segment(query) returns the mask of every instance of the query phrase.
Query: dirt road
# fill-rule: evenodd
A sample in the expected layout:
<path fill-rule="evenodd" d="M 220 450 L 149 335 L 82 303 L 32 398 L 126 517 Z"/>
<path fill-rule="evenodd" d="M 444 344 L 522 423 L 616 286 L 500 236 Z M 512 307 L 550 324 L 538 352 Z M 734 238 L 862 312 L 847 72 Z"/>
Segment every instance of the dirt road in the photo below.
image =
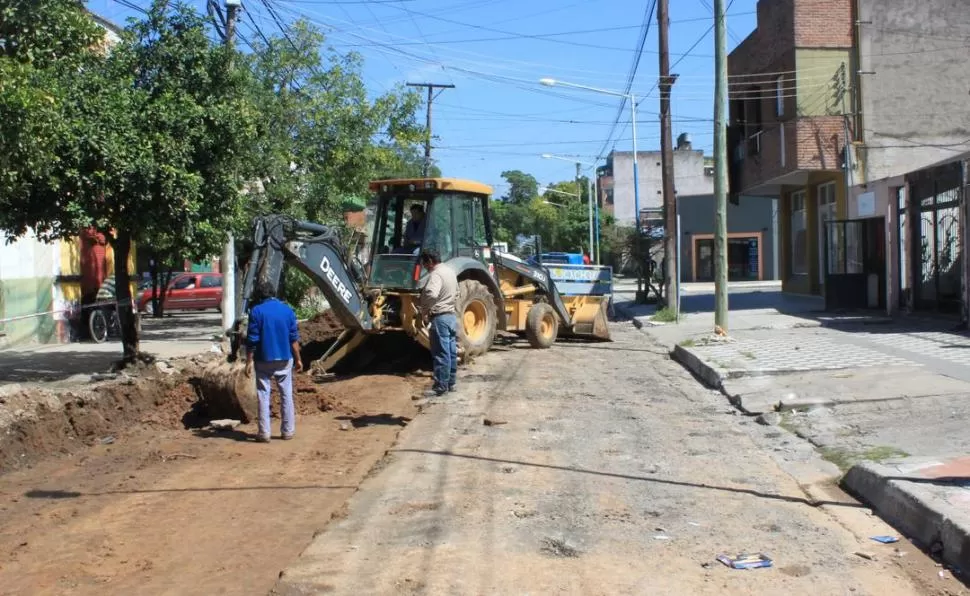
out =
<path fill-rule="evenodd" d="M 48 459 L 35 467 L 0 476 L 0 594 L 267 594 L 280 572 L 341 509 L 414 412 L 412 379 L 374 375 L 317 386 L 303 376 L 296 395 L 302 404 L 295 440 L 264 445 L 251 442 L 247 426 L 230 433 L 183 429 L 176 416 L 172 424 L 133 425 L 131 432 L 119 433 L 112 444 L 75 451 L 73 456 Z M 321 413 L 319 403 L 335 409 Z"/>
<path fill-rule="evenodd" d="M 631 327 L 615 326 L 613 344 L 560 344 L 548 351 L 523 350 L 517 344 L 483 356 L 461 376 L 461 392 L 429 407 L 409 427 L 379 473 L 369 478 L 351 500 L 348 516 L 332 523 L 282 575 L 273 593 L 285 596 L 309 594 L 825 594 L 958 594 L 964 587 L 952 578 L 940 579 L 936 567 L 909 544 L 879 545 L 867 537 L 892 531 L 844 495 L 824 505 L 809 497 L 765 450 L 767 429 L 732 413 L 722 397 L 705 390 Z M 774 568 L 744 571 L 730 569 L 715 561 L 716 554 L 762 552 L 773 558 Z"/>

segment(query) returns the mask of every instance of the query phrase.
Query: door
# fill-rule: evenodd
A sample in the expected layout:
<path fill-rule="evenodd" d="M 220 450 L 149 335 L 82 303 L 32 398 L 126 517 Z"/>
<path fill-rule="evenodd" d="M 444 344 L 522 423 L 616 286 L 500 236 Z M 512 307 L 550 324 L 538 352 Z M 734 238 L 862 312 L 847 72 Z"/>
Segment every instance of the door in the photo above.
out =
<path fill-rule="evenodd" d="M 824 295 L 827 310 L 885 308 L 885 273 L 887 264 L 885 246 L 885 220 L 881 217 L 855 220 L 832 220 L 825 223 L 824 234 L 825 238 L 824 265 L 825 278 Z"/>
<path fill-rule="evenodd" d="M 166 296 L 165 305 L 165 309 L 183 309 L 192 308 L 192 304 L 197 281 L 195 275 L 181 275 L 172 281 Z"/>
<path fill-rule="evenodd" d="M 452 220 L 452 203 L 460 200 L 460 196 L 449 194 L 440 194 L 430 203 L 425 232 L 424 247 L 436 250 L 444 263 L 455 256 L 455 237 Z"/>
<path fill-rule="evenodd" d="M 215 274 L 208 274 L 201 277 L 200 288 L 198 292 L 199 298 L 199 303 L 198 308 L 218 308 L 221 306 L 222 294 L 222 276 Z"/>
<path fill-rule="evenodd" d="M 483 249 L 488 247 L 484 214 L 481 197 L 463 196 L 453 200 L 457 252 L 458 256 L 464 256 L 483 262 Z"/>
<path fill-rule="evenodd" d="M 826 222 L 836 219 L 836 213 L 835 182 L 830 182 L 817 186 L 818 206 L 818 240 L 817 244 L 818 248 L 818 280 L 820 285 L 824 285 L 826 277 L 825 272 L 826 228 Z"/>

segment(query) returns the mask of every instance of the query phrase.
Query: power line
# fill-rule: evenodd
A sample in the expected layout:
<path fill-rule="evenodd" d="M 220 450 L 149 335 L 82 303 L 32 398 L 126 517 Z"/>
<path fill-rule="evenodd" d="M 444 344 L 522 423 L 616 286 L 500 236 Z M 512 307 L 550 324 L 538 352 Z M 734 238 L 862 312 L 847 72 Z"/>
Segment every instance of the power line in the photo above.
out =
<path fill-rule="evenodd" d="M 618 109 L 609 133 L 598 155 L 605 154 L 606 147 L 610 145 L 617 126 L 622 116 L 629 98 L 639 63 L 642 50 L 645 44 L 657 5 L 657 0 L 653 0 L 649 8 L 645 13 L 644 19 L 643 32 L 638 42 L 638 52 L 634 60 L 625 88 L 624 95 L 621 99 Z"/>
<path fill-rule="evenodd" d="M 424 56 L 417 55 L 395 47 L 394 43 L 364 36 L 356 32 L 359 28 L 378 33 L 375 29 L 357 26 L 347 21 L 328 16 L 326 18 L 353 26 L 352 30 L 335 26 L 329 22 L 292 9 L 287 9 L 293 14 L 326 28 L 336 34 L 352 37 L 354 41 L 345 41 L 346 44 L 355 47 L 362 47 L 358 40 L 364 41 L 393 53 L 401 55 L 439 66 L 440 60 L 433 61 Z M 501 67 L 506 69 L 530 73 L 534 72 L 520 67 L 506 66 L 502 67 L 500 61 L 508 64 L 518 64 L 549 69 L 549 64 L 511 59 L 501 61 L 496 60 L 495 56 L 464 50 L 453 50 L 459 53 L 477 57 L 488 62 L 476 62 L 467 58 L 455 58 L 468 63 L 493 67 Z M 602 80 L 607 80 L 613 73 L 604 72 L 600 69 L 592 70 L 569 68 L 561 68 L 557 70 L 573 73 L 582 73 L 583 77 L 588 79 L 591 73 Z M 411 38 L 391 34 L 394 38 L 412 41 L 418 41 Z M 530 77 L 529 84 L 534 86 L 534 81 Z"/>

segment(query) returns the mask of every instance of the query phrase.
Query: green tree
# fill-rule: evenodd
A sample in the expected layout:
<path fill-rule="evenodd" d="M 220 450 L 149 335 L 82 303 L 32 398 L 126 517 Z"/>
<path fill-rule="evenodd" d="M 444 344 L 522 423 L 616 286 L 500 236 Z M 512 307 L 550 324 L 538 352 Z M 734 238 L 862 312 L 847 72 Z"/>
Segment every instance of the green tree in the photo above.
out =
<path fill-rule="evenodd" d="M 503 200 L 516 205 L 525 205 L 532 201 L 538 194 L 538 181 L 531 175 L 518 170 L 502 171 L 501 177 L 508 183 L 509 187 L 506 193 L 503 197 Z"/>
<path fill-rule="evenodd" d="M 0 7 L 0 208 L 7 210 L 27 199 L 32 179 L 57 174 L 59 156 L 56 152 L 57 139 L 68 133 L 69 124 L 60 117 L 68 77 L 94 56 L 101 32 L 80 3 L 73 0 L 36 0 L 31 2 L 9 2 Z"/>
<path fill-rule="evenodd" d="M 373 179 L 420 174 L 421 160 L 414 146 L 424 135 L 414 118 L 421 101 L 417 94 L 398 88 L 372 100 L 368 98 L 361 71 L 362 59 L 355 53 L 341 54 L 326 46 L 324 34 L 305 21 L 298 21 L 283 35 L 272 36 L 263 44 L 258 44 L 248 59 L 254 82 L 252 97 L 262 116 L 256 148 L 252 153 L 252 176 L 260 182 L 252 185 L 251 214 L 273 212 L 290 214 L 318 221 L 337 220 L 344 197 L 366 193 L 368 182 Z"/>
<path fill-rule="evenodd" d="M 202 17 L 187 6 L 160 1 L 153 4 L 144 20 L 132 23 L 124 33 L 122 42 L 105 57 L 91 54 L 74 73 L 61 72 L 57 78 L 59 96 L 53 99 L 61 125 L 50 138 L 56 160 L 43 172 L 22 172 L 24 193 L 1 197 L 0 227 L 17 236 L 32 228 L 44 239 L 71 236 L 90 226 L 107 235 L 115 251 L 115 275 L 125 361 L 135 360 L 139 349 L 131 298 L 127 262 L 133 242 L 148 243 L 156 232 L 167 234 L 167 243 L 179 242 L 186 258 L 200 259 L 214 251 L 233 224 L 241 219 L 245 202 L 239 190 L 243 160 L 255 140 L 257 113 L 247 96 L 248 78 L 244 70 L 231 68 L 231 52 L 211 41 Z"/>

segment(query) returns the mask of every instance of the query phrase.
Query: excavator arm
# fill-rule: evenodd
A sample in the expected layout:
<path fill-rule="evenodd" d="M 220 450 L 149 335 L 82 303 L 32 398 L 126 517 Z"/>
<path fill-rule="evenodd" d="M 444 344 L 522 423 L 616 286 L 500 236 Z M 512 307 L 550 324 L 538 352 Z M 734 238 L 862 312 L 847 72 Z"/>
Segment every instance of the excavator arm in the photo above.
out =
<path fill-rule="evenodd" d="M 254 220 L 252 233 L 253 249 L 243 278 L 242 297 L 231 336 L 232 344 L 231 360 L 235 357 L 241 340 L 243 319 L 252 304 L 257 287 L 262 282 L 266 282 L 277 291 L 282 283 L 284 264 L 294 266 L 310 278 L 326 297 L 333 313 L 349 333 L 373 329 L 373 321 L 360 290 L 360 279 L 348 262 L 336 228 L 302 221 L 283 215 L 260 216 Z"/>

